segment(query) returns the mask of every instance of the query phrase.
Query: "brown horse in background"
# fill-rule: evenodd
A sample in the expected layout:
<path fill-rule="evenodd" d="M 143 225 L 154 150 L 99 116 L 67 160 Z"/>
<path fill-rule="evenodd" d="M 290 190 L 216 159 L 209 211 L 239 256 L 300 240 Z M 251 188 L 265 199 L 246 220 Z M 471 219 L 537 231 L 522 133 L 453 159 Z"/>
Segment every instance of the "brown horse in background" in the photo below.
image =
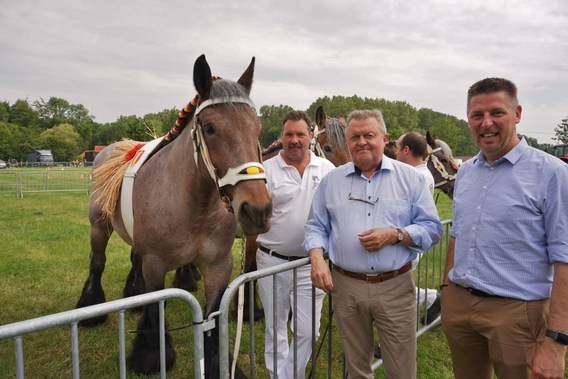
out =
<path fill-rule="evenodd" d="M 137 172 L 133 185 L 132 206 L 134 210 L 133 237 L 128 234 L 120 207 L 121 198 L 115 194 L 120 188 L 123 167 L 128 164 L 124 154 L 134 143 L 126 141 L 118 142 L 106 148 L 97 155 L 94 164 L 94 190 L 89 206 L 89 218 L 91 225 L 91 254 L 89 275 L 76 307 L 92 305 L 106 301 L 100 280 L 106 262 L 105 249 L 112 232 L 116 231 L 132 248 L 136 261 L 132 269 L 137 274 L 128 276 L 142 278 L 147 292 L 163 289 L 166 272 L 191 263 L 195 264 L 203 276 L 205 285 L 205 317 L 218 309 L 221 298 L 229 282 L 233 265 L 231 250 L 238 222 L 246 234 L 258 234 L 269 230 L 272 205 L 259 159 L 258 140 L 261 124 L 249 98 L 254 72 L 254 59 L 237 82 L 220 79 L 213 80 L 208 63 L 203 55 L 195 61 L 193 79 L 198 93 L 196 106 L 188 115 L 189 125 L 181 130 L 176 138 L 157 151 Z M 160 371 L 158 303 L 145 307 L 137 329 L 145 332 L 137 334 L 127 360 L 127 367 L 137 373 L 148 374 Z M 205 372 L 208 377 L 219 378 L 219 350 L 218 327 L 205 336 Z M 109 186 L 104 177 L 111 177 L 113 171 L 117 171 L 110 209 L 103 209 L 109 195 L 104 189 Z M 175 363 L 175 353 L 168 333 L 166 339 L 166 366 L 169 370 Z M 90 324 L 105 322 L 104 318 L 91 320 Z"/>

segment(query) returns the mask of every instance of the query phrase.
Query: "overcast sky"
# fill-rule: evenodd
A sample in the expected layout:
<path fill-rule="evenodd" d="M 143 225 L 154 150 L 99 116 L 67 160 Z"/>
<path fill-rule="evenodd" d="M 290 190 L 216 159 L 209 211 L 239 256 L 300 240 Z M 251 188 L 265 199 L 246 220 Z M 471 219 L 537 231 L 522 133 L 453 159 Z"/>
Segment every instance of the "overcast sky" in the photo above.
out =
<path fill-rule="evenodd" d="M 251 96 L 257 106 L 282 104 L 305 110 L 318 97 L 339 95 L 378 98 L 406 101 L 418 109 L 424 107 L 465 119 L 466 89 L 477 80 L 490 76 L 508 77 L 517 84 L 523 112 L 518 131 L 542 142 L 553 142 L 554 129 L 568 114 L 568 1 L 564 0 L 429 0 L 415 1 L 393 0 L 322 0 L 250 1 L 226 0 L 217 1 L 167 0 L 0 0 L 0 99 L 12 103 L 18 99 L 46 100 L 53 96 L 85 106 L 98 122 L 112 122 L 122 115 L 142 115 L 185 105 L 195 94 L 192 79 L 193 64 L 199 55 L 205 54 L 214 74 L 236 80 L 248 65 L 252 56 L 256 57 L 255 81 Z"/>

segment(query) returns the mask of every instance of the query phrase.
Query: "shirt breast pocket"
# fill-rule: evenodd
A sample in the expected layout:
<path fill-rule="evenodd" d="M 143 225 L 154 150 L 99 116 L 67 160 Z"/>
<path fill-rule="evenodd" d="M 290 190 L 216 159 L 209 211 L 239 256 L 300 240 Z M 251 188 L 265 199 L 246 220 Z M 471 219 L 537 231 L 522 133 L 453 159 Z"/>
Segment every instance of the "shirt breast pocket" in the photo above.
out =
<path fill-rule="evenodd" d="M 411 203 L 402 199 L 380 199 L 380 208 L 377 216 L 379 219 L 380 226 L 387 227 L 395 227 L 404 226 L 410 223 L 411 211 Z"/>

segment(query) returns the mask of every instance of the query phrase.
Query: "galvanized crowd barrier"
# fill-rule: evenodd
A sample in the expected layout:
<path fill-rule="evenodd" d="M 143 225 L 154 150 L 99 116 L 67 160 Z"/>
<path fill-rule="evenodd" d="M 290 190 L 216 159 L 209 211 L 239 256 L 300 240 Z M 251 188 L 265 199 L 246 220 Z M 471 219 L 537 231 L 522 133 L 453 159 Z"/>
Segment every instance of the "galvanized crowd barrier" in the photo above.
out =
<path fill-rule="evenodd" d="M 291 270 L 295 271 L 300 267 L 309 264 L 309 259 L 305 258 L 241 275 L 230 283 L 222 298 L 219 313 L 220 358 L 220 372 L 222 378 L 230 378 L 231 369 L 229 365 L 229 352 L 234 353 L 230 351 L 229 331 L 229 323 L 230 307 L 234 297 L 238 294 L 239 288 L 247 283 L 253 283 L 258 279 Z M 452 220 L 441 221 L 444 227 L 444 233 L 442 241 L 423 255 L 415 271 L 415 283 L 417 287 L 426 288 L 436 292 L 441 283 L 445 262 L 445 255 L 450 236 L 449 231 L 452 224 Z M 441 322 L 440 316 L 426 326 L 425 317 L 425 310 L 417 308 L 417 326 L 416 337 L 418 338 L 428 331 L 439 326 Z M 246 354 L 250 357 L 251 367 L 249 374 L 250 378 L 255 378 L 254 324 L 252 322 L 249 327 L 250 350 Z M 321 332 L 328 340 L 327 365 L 327 377 L 332 378 L 331 340 L 331 323 L 327 333 Z M 314 363 L 318 348 L 316 341 L 312 341 L 312 356 L 307 368 L 315 376 L 315 367 Z M 332 323 L 332 296 L 328 294 L 329 298 L 327 311 L 328 322 Z M 382 359 L 377 359 L 372 363 L 373 371 L 383 365 Z M 248 295 L 253 298 L 254 285 L 250 285 Z M 254 314 L 254 304 L 250 300 L 249 313 Z M 314 301 L 312 301 L 312 311 L 314 308 Z M 295 300 L 296 293 L 294 291 L 293 295 Z M 317 341 L 321 346 L 322 341 Z M 274 312 L 286 310 L 274 310 Z M 321 327 L 326 328 L 322 323 Z"/>
<path fill-rule="evenodd" d="M 119 361 L 120 379 L 126 378 L 125 327 L 125 310 L 136 308 L 149 304 L 159 303 L 160 358 L 161 365 L 160 378 L 166 378 L 165 356 L 165 301 L 169 299 L 179 299 L 187 303 L 191 309 L 195 331 L 193 335 L 194 355 L 194 378 L 204 378 L 202 370 L 204 359 L 204 349 L 203 318 L 201 306 L 196 298 L 187 291 L 172 288 L 117 300 L 23 321 L 0 326 L 0 340 L 10 338 L 14 339 L 16 363 L 16 378 L 21 379 L 25 378 L 24 365 L 23 338 L 28 334 L 59 326 L 70 325 L 73 379 L 80 379 L 79 361 L 80 363 L 79 334 L 78 323 L 83 320 L 118 312 L 119 334 Z"/>
<path fill-rule="evenodd" d="M 0 173 L 0 193 L 15 193 L 17 197 L 23 197 L 24 193 L 41 192 L 84 192 L 88 195 L 90 194 L 92 181 L 92 174 L 91 170 L 66 170 L 63 168 L 55 168 L 37 171 L 29 171 L 7 172 Z"/>
<path fill-rule="evenodd" d="M 172 288 L 83 308 L 0 326 L 0 339 L 14 338 L 16 358 L 16 371 L 18 379 L 24 379 L 23 337 L 31 333 L 62 325 L 69 325 L 71 329 L 73 378 L 80 378 L 79 365 L 78 321 L 117 312 L 119 316 L 119 356 L 120 378 L 126 378 L 125 357 L 124 312 L 129 309 L 152 303 L 159 303 L 160 329 L 161 378 L 166 378 L 165 363 L 165 333 L 164 304 L 167 299 L 176 298 L 185 301 L 191 308 L 194 326 L 194 378 L 203 378 L 204 338 L 205 327 L 219 327 L 220 378 L 231 378 L 231 369 L 229 365 L 230 340 L 229 335 L 229 326 L 232 300 L 242 286 L 247 283 L 253 283 L 258 279 L 290 270 L 294 271 L 294 280 L 296 280 L 295 270 L 309 263 L 309 259 L 305 258 L 241 275 L 230 283 L 221 300 L 219 312 L 212 313 L 204 323 L 201 306 L 196 298 L 187 291 Z M 445 254 L 450 237 L 449 230 L 452 224 L 452 220 L 444 220 L 445 233 L 442 241 L 423 256 L 415 272 L 415 282 L 418 287 L 437 289 L 441 283 L 445 260 Z M 312 356 L 307 368 L 315 378 L 315 361 L 324 340 L 327 341 L 327 377 L 332 378 L 332 318 L 332 295 L 329 295 L 327 314 L 328 325 L 323 324 L 323 309 L 319 342 L 312 339 Z M 250 360 L 250 378 L 255 378 L 255 338 L 254 323 L 249 323 L 248 333 L 250 350 L 246 352 Z M 441 321 L 440 316 L 429 324 L 422 323 L 424 310 L 417 309 L 417 339 L 429 330 L 440 325 Z M 382 365 L 382 360 L 378 359 L 373 364 L 374 371 Z M 249 297 L 253 299 L 254 285 L 249 287 Z M 254 314 L 254 304 L 251 300 L 249 311 Z M 214 326 L 213 318 L 218 316 L 219 324 Z M 312 315 L 315 308 L 312 300 Z M 344 365 L 336 362 L 340 365 L 345 373 Z M 274 308 L 274 312 L 283 311 Z M 239 361 L 239 355 L 234 360 Z M 315 327 L 314 321 L 311 328 Z"/>

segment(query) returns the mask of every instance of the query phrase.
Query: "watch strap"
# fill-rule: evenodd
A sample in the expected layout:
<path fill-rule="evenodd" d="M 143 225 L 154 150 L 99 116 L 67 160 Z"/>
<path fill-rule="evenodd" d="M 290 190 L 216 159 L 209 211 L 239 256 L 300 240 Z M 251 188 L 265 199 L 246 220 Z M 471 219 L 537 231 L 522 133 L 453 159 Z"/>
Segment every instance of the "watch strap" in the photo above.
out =
<path fill-rule="evenodd" d="M 568 345 L 568 334 L 563 333 L 558 331 L 554 331 L 550 329 L 546 331 L 546 336 L 558 343 L 565 346 Z"/>
<path fill-rule="evenodd" d="M 396 228 L 397 232 L 397 239 L 395 243 L 394 243 L 395 245 L 398 244 L 402 241 L 403 237 L 403 232 L 401 228 Z"/>

